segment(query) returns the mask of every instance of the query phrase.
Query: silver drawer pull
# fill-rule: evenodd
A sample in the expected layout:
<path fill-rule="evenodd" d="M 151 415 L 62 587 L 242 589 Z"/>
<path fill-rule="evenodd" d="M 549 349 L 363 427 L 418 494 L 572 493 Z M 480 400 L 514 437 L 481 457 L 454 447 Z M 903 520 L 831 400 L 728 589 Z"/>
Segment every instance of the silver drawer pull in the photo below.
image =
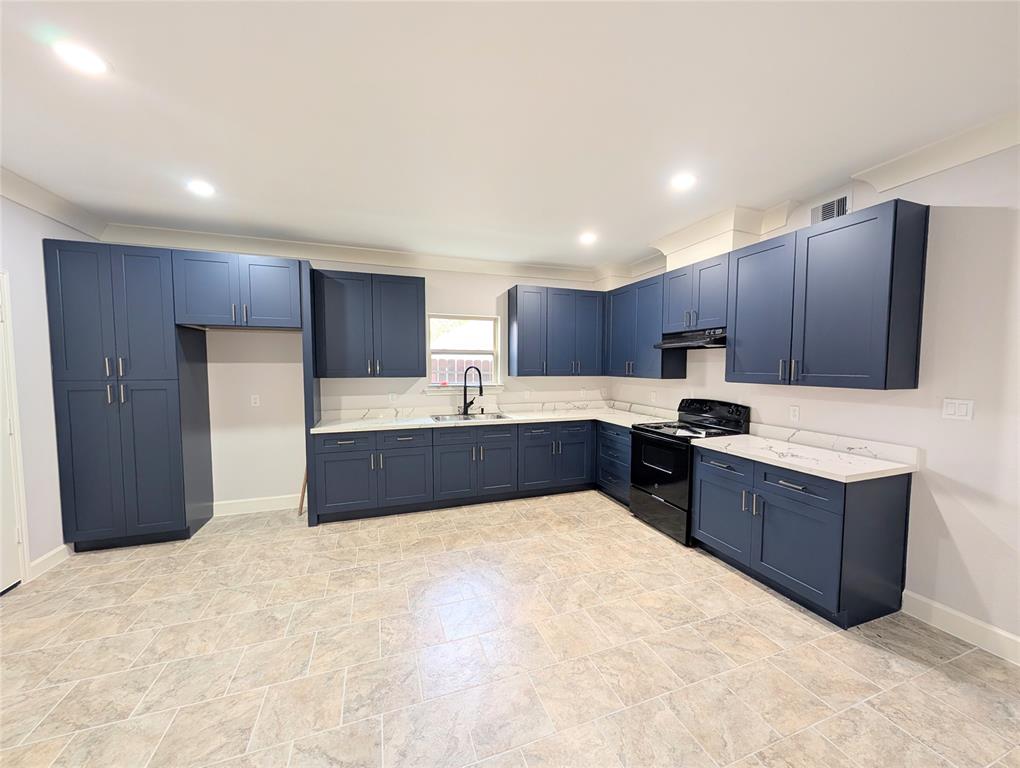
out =
<path fill-rule="evenodd" d="M 412 436 L 406 436 L 404 437 L 397 437 L 396 440 L 399 441 L 410 441 L 416 439 Z"/>
<path fill-rule="evenodd" d="M 709 460 L 709 464 L 713 466 L 731 471 L 733 471 L 733 467 L 727 464 L 713 460 Z"/>
<path fill-rule="evenodd" d="M 740 512 L 747 512 L 746 497 L 747 493 L 746 489 L 741 489 L 741 507 Z"/>
<path fill-rule="evenodd" d="M 807 488 L 805 486 L 799 485 L 780 479 L 776 481 L 778 485 L 801 492 L 807 492 Z"/>
<path fill-rule="evenodd" d="M 356 443 L 356 441 L 354 440 L 339 440 L 335 441 L 336 446 L 337 445 L 352 445 Z"/>

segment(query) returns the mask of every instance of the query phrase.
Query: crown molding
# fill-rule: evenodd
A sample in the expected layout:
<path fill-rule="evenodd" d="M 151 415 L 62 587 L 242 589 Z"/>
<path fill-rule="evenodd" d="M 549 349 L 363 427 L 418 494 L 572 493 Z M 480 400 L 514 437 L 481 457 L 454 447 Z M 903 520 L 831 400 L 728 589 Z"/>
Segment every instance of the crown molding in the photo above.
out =
<path fill-rule="evenodd" d="M 106 222 L 91 212 L 18 175 L 6 168 L 0 167 L 0 196 L 1 196 L 72 228 L 94 239 L 100 239 L 106 227 Z"/>

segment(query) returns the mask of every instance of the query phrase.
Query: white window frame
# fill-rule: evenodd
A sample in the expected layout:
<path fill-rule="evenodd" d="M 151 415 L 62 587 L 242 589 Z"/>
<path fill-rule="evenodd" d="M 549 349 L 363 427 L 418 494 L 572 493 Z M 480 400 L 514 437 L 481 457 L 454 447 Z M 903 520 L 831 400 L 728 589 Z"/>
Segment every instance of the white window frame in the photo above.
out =
<path fill-rule="evenodd" d="M 501 318 L 497 315 L 472 315 L 451 313 L 433 312 L 427 314 L 427 377 L 429 381 L 426 388 L 430 392 L 447 392 L 462 385 L 448 385 L 432 384 L 431 379 L 431 360 L 433 355 L 470 355 L 474 354 L 483 355 L 493 354 L 493 381 L 484 385 L 495 389 L 501 388 L 504 384 L 502 377 L 502 366 L 500 340 L 501 336 L 500 322 Z M 432 318 L 441 319 L 479 320 L 492 321 L 493 333 L 493 340 L 492 349 L 460 350 L 433 349 L 431 339 L 431 322 Z"/>

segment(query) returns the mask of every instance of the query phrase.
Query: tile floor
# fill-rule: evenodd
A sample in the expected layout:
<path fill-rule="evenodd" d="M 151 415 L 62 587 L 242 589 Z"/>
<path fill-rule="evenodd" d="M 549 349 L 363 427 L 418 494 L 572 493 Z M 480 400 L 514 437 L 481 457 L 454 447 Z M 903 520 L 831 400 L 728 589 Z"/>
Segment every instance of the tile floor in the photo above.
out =
<path fill-rule="evenodd" d="M 0 766 L 261 767 L 486 766 L 490 768 L 712 766 L 811 768 L 1020 766 L 1020 669 L 905 615 L 896 615 L 843 633 L 697 551 L 686 549 L 643 526 L 607 497 L 588 492 L 307 528 L 292 512 L 217 518 L 189 541 L 77 555 L 0 600 Z"/>

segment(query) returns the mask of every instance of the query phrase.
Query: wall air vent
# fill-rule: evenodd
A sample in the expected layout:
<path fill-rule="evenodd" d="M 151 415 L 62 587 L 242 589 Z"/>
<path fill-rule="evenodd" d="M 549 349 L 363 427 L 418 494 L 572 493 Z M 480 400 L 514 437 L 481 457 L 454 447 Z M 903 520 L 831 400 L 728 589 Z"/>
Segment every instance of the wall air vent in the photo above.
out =
<path fill-rule="evenodd" d="M 814 224 L 841 216 L 845 215 L 848 211 L 848 196 L 845 195 L 823 203 L 811 209 L 811 223 Z"/>

